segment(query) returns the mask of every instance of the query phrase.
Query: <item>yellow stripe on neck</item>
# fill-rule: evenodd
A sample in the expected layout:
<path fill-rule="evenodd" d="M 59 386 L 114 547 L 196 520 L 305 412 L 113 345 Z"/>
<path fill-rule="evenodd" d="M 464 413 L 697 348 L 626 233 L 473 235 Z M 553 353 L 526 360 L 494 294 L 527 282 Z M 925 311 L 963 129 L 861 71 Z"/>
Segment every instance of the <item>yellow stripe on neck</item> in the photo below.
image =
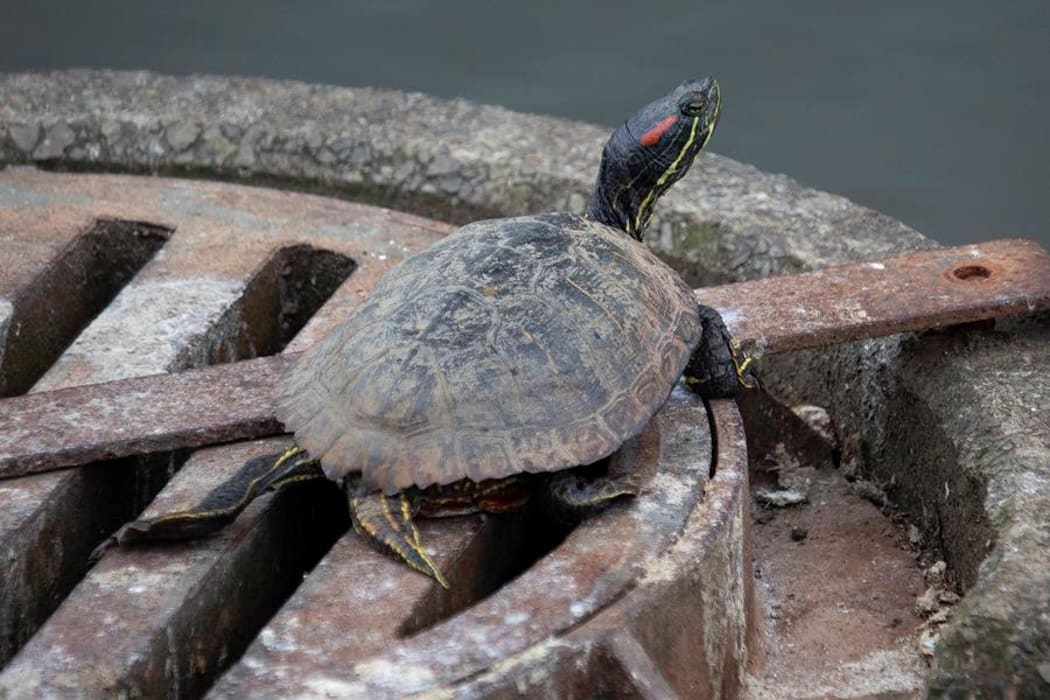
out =
<path fill-rule="evenodd" d="M 640 233 L 648 224 L 652 217 L 651 210 L 643 223 L 642 218 L 656 193 L 665 185 L 669 177 L 675 172 L 688 151 L 696 139 L 697 132 L 700 121 L 700 117 L 693 117 L 689 137 L 676 158 L 658 179 L 656 183 L 642 201 L 634 222 L 634 230 Z"/>

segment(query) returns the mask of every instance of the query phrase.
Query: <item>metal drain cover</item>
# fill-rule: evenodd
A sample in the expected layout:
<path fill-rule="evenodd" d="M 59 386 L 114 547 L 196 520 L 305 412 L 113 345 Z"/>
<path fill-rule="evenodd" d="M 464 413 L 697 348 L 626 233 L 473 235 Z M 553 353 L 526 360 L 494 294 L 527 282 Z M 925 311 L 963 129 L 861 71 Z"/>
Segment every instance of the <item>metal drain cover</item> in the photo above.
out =
<path fill-rule="evenodd" d="M 649 427 L 615 456 L 647 476 L 645 493 L 632 503 L 616 506 L 570 531 L 551 524 L 544 512 L 423 522 L 423 534 L 453 584 L 448 592 L 367 548 L 347 528 L 339 499 L 326 489 L 309 489 L 261 499 L 221 534 L 204 542 L 108 553 L 94 569 L 86 571 L 86 555 L 97 542 L 139 510 L 170 477 L 147 514 L 189 506 L 249 457 L 276 449 L 282 437 L 0 481 L 0 551 L 7 552 L 0 599 L 0 694 L 154 695 L 163 687 L 170 695 L 399 696 L 412 692 L 593 694 L 635 692 L 658 696 L 731 695 L 741 682 L 750 591 L 746 525 L 746 464 L 741 423 L 732 403 L 713 404 L 718 439 L 711 441 L 705 408 L 686 392 L 676 393 Z M 450 230 L 443 224 L 390 211 L 317 197 L 211 183 L 118 176 L 59 175 L 19 169 L 0 172 L 0 337 L 0 389 L 10 395 L 171 371 L 308 346 L 358 302 L 387 268 Z M 222 386 L 212 388 L 216 404 L 225 400 Z"/>

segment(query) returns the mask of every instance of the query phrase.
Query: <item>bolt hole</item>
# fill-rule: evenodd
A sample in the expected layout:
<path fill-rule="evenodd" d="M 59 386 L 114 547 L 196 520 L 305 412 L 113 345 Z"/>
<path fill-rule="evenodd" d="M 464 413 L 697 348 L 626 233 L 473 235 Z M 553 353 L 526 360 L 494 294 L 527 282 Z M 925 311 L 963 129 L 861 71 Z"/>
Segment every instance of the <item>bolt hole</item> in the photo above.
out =
<path fill-rule="evenodd" d="M 960 280 L 968 281 L 988 279 L 991 275 L 991 270 L 981 265 L 965 265 L 954 269 L 952 272 L 953 276 Z"/>

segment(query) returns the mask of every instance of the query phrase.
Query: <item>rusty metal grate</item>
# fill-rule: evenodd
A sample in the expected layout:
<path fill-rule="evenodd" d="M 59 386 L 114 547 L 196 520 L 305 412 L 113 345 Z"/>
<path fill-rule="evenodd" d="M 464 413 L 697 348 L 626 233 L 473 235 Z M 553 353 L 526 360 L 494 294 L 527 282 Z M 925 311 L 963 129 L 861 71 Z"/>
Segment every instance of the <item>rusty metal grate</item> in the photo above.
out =
<path fill-rule="evenodd" d="M 275 433 L 267 388 L 286 361 L 277 357 L 154 378 L 150 375 L 306 347 L 355 305 L 389 266 L 448 232 L 448 226 L 388 211 L 312 197 L 214 184 L 10 171 L 0 174 L 0 235 L 25 259 L 0 265 L 0 333 L 20 335 L 43 317 L 25 312 L 29 289 L 56 289 L 57 269 L 97 231 L 144 231 L 156 245 L 133 257 L 138 274 L 123 273 L 108 289 L 109 304 L 95 316 L 72 304 L 54 346 L 70 345 L 24 397 L 5 401 L 0 412 L 0 475 L 16 475 L 94 459 L 159 451 L 150 457 L 0 482 L 0 494 L 11 506 L 0 514 L 0 545 L 16 556 L 0 585 L 0 662 L 0 691 L 29 696 L 45 689 L 100 694 L 251 695 L 344 694 L 378 697 L 421 691 L 563 693 L 581 684 L 593 693 L 618 692 L 629 686 L 648 696 L 731 694 L 740 682 L 751 594 L 747 549 L 745 446 L 739 415 L 731 403 L 713 402 L 713 443 L 706 410 L 687 394 L 675 395 L 646 431 L 616 456 L 650 477 L 648 492 L 629 507 L 616 507 L 577 528 L 547 527 L 549 514 L 534 509 L 512 517 L 423 523 L 423 531 L 454 586 L 447 592 L 371 551 L 351 535 L 334 490 L 318 488 L 261 500 L 220 535 L 203 543 L 112 553 L 85 575 L 86 553 L 114 527 L 141 509 L 178 467 L 147 513 L 187 507 L 247 459 L 272 450 L 287 437 L 167 454 L 174 447 Z M 702 300 L 721 309 L 736 334 L 752 346 L 772 353 L 1043 308 L 1050 304 L 1050 258 L 1028 241 L 1001 241 L 698 291 Z M 10 363 L 17 343 L 0 367 L 27 387 L 36 377 Z"/>
<path fill-rule="evenodd" d="M 274 352 L 285 344 L 358 264 L 357 284 L 367 286 L 412 243 L 433 241 L 441 227 L 407 217 L 348 206 L 335 211 L 307 198 L 236 188 L 209 187 L 126 178 L 69 178 L 23 171 L 5 173 L 0 226 L 4 242 L 3 295 L 9 310 L 0 322 L 7 341 L 0 362 L 9 390 L 43 390 L 205 365 Z M 81 582 L 88 553 L 99 537 L 147 503 L 186 455 L 125 461 L 119 469 L 104 465 L 86 471 L 4 483 L 5 514 L 0 521 L 0 538 L 4 551 L 17 553 L 0 584 L 0 660 L 7 661 L 72 590 L 69 604 L 91 579 Z M 323 534 L 317 534 L 313 555 L 305 558 L 288 547 L 280 571 L 285 594 L 298 582 L 298 573 L 323 554 Z M 329 313 L 342 314 L 360 298 L 359 289 L 344 288 Z"/>
<path fill-rule="evenodd" d="M 1050 308 L 1050 256 L 1031 240 L 1008 239 L 948 249 L 934 249 L 874 262 L 842 265 L 810 273 L 762 279 L 695 290 L 700 300 L 719 309 L 737 339 L 756 356 L 832 345 L 837 343 L 966 323 Z M 212 368 L 173 377 L 131 379 L 69 392 L 57 392 L 7 402 L 7 416 L 0 414 L 0 477 L 33 473 L 105 458 L 168 448 L 206 445 L 216 441 L 265 436 L 280 431 L 273 415 L 269 386 L 287 365 L 288 355 L 225 368 Z M 223 392 L 224 402 L 216 402 L 213 391 Z M 122 412 L 120 421 L 111 420 L 115 410 Z M 238 386 L 236 392 L 225 392 L 225 387 Z"/>
<path fill-rule="evenodd" d="M 660 597 L 623 596 L 631 588 L 655 590 L 675 584 L 677 573 L 662 558 L 674 541 L 691 532 L 692 566 L 704 566 L 726 595 L 742 599 L 748 587 L 742 550 L 700 554 L 710 528 L 739 527 L 743 516 L 743 462 L 727 460 L 700 503 L 712 458 L 704 408 L 684 394 L 669 405 L 647 431 L 618 457 L 654 475 L 650 492 L 633 508 L 616 508 L 574 530 L 549 526 L 541 509 L 511 517 L 423 523 L 423 531 L 454 585 L 448 593 L 373 552 L 351 535 L 337 494 L 321 486 L 260 500 L 219 536 L 200 543 L 108 553 L 92 571 L 85 570 L 87 552 L 117 524 L 142 508 L 177 470 L 146 512 L 187 507 L 249 457 L 271 451 L 282 438 L 171 453 L 0 482 L 0 546 L 15 557 L 0 584 L 0 691 L 17 696 L 49 692 L 198 695 L 295 694 L 343 683 L 374 697 L 440 686 L 491 689 L 525 681 L 557 687 L 598 671 L 611 690 L 647 667 L 649 680 L 682 688 L 721 682 L 743 648 L 744 613 L 727 623 L 719 600 L 702 601 L 698 590 Z M 125 275 L 105 306 L 82 330 L 24 398 L 52 416 L 61 395 L 96 390 L 105 415 L 93 423 L 74 420 L 50 432 L 44 417 L 25 426 L 34 439 L 56 438 L 75 453 L 83 447 L 71 436 L 129 427 L 144 411 L 124 394 L 105 394 L 110 383 L 63 393 L 57 389 L 213 364 L 276 351 L 304 321 L 306 326 L 287 344 L 290 353 L 308 346 L 364 296 L 385 269 L 449 231 L 445 225 L 393 212 L 318 198 L 215 184 L 104 176 L 66 176 L 19 170 L 0 173 L 0 237 L 37 248 L 34 257 L 19 253 L 18 274 L 5 276 L 0 308 L 0 331 L 10 331 L 29 280 L 44 278 L 95 222 L 151 222 L 146 230 L 167 232 L 162 249 L 140 256 L 136 276 Z M 621 598 L 672 621 L 677 607 L 710 618 L 726 651 L 687 668 L 671 664 L 674 647 L 662 650 L 597 612 Z M 164 398 L 174 402 L 172 424 L 186 420 L 177 398 L 188 392 L 215 424 L 237 411 L 234 396 L 244 387 L 213 379 L 219 369 L 167 376 L 170 387 L 148 403 L 164 415 Z M 404 655 L 432 660 L 424 675 L 391 674 L 383 669 Z M 743 445 L 735 410 L 722 406 L 723 445 Z M 323 295 L 290 294 L 287 289 L 316 290 L 319 277 L 335 285 L 348 274 L 319 312 L 310 314 Z M 228 370 L 265 392 L 267 372 L 242 374 L 253 363 L 239 363 Z M 556 637 L 558 648 L 538 657 L 535 646 Z M 491 675 L 495 659 L 503 659 L 509 673 Z M 688 632 L 700 646 L 703 623 Z M 557 544 L 556 552 L 527 567 Z M 280 361 L 256 361 L 273 370 Z"/>

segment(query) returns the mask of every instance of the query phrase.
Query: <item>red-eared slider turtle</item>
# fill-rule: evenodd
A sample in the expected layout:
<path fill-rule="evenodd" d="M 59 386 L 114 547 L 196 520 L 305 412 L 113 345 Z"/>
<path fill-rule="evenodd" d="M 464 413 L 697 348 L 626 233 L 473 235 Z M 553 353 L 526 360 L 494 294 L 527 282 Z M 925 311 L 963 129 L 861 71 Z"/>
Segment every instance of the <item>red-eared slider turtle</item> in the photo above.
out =
<path fill-rule="evenodd" d="M 544 481 L 561 501 L 572 507 L 590 506 L 634 491 L 630 485 L 609 477 L 583 482 L 563 470 L 603 459 L 642 430 L 684 372 L 708 395 L 727 395 L 752 382 L 747 360 L 738 362 L 718 313 L 698 304 L 690 288 L 641 242 L 656 200 L 684 174 L 712 134 L 720 114 L 719 86 L 710 78 L 685 83 L 635 114 L 613 133 L 605 147 L 593 197 L 584 216 L 560 213 L 472 222 L 387 274 L 361 306 L 302 357 L 279 386 L 279 416 L 298 444 L 284 453 L 251 461 L 193 510 L 129 523 L 109 543 L 188 538 L 211 532 L 230 521 L 250 500 L 267 490 L 324 476 L 347 488 L 354 527 L 374 544 L 445 585 L 443 577 L 422 546 L 412 517 L 504 510 L 524 502 L 534 481 Z M 561 473 L 543 480 L 529 475 Z"/>

